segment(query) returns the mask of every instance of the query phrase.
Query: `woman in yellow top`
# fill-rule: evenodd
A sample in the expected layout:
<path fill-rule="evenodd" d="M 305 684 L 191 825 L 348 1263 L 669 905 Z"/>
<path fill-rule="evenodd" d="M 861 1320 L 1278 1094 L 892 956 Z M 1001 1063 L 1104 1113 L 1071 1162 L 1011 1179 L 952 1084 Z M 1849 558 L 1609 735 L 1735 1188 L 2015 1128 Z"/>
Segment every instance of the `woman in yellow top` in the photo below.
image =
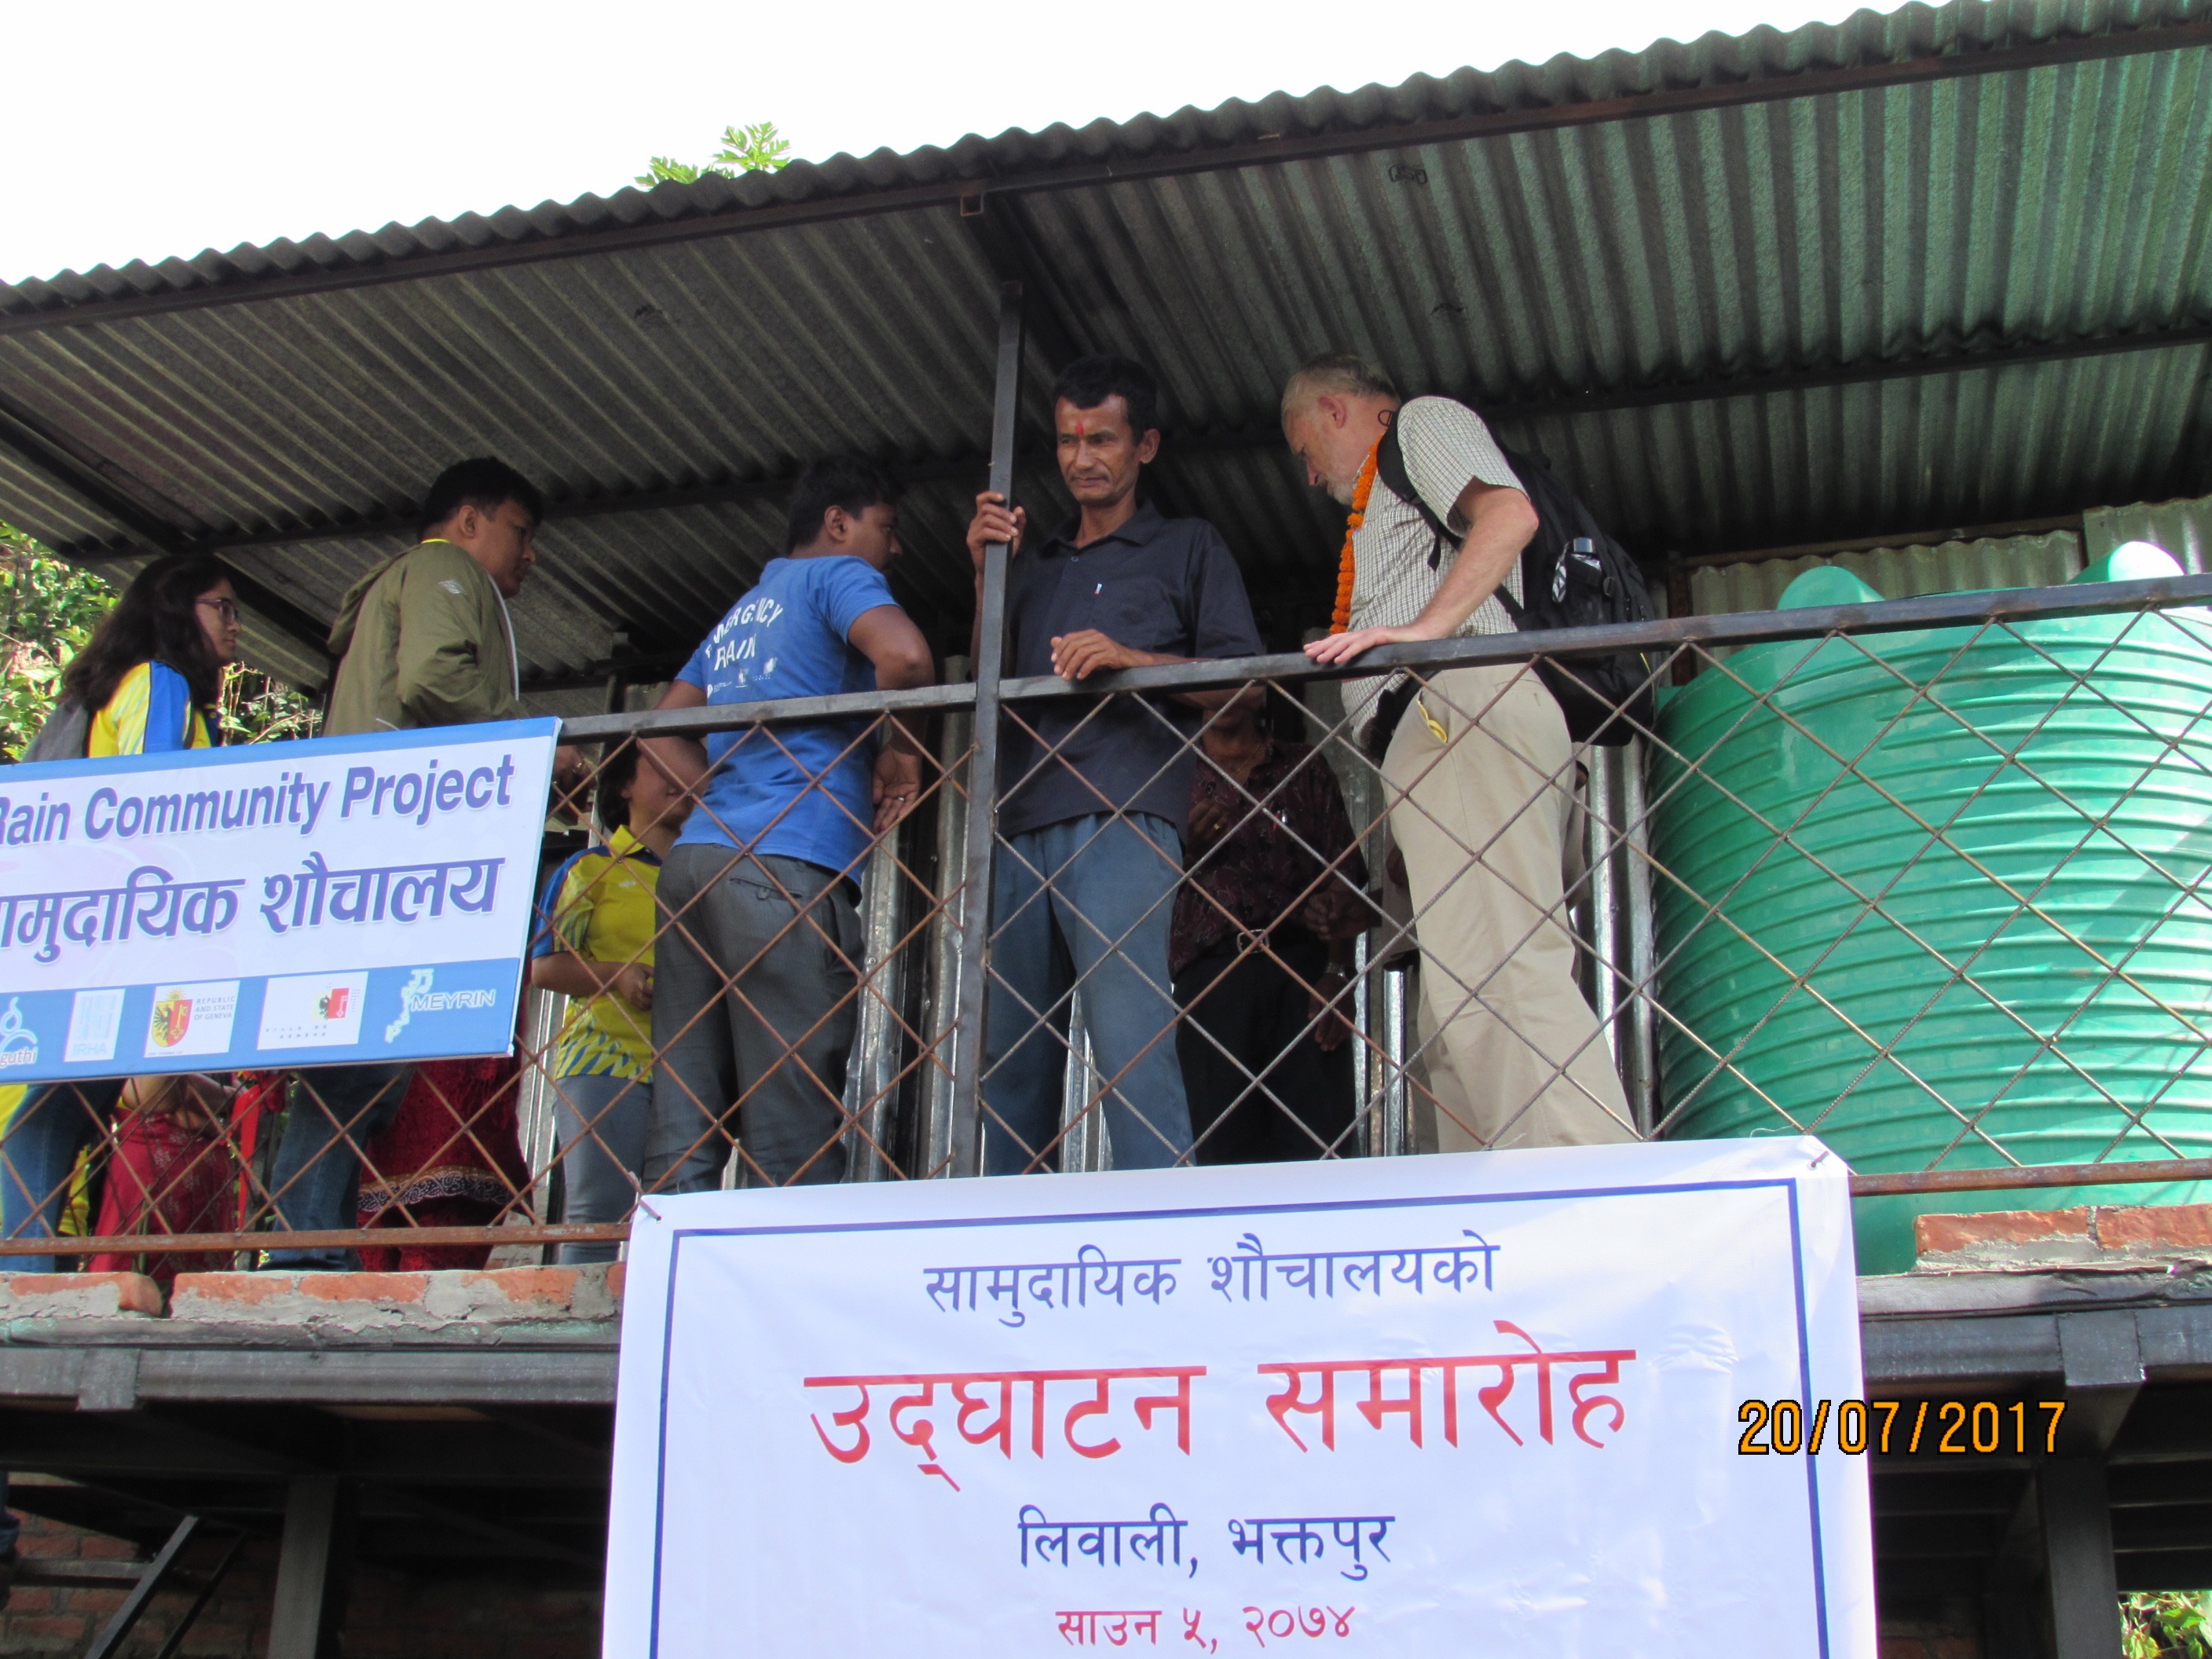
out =
<path fill-rule="evenodd" d="M 84 751 L 88 758 L 209 748 L 221 733 L 217 709 L 225 668 L 237 658 L 240 629 L 235 592 L 219 562 L 205 556 L 183 555 L 160 558 L 143 570 L 63 674 L 63 696 L 89 716 Z M 82 1153 L 97 1139 L 121 1097 L 124 1079 L 0 1090 L 0 1237 L 53 1237 Z M 52 1256 L 15 1256 L 5 1264 L 16 1272 L 51 1272 Z"/>
<path fill-rule="evenodd" d="M 187 555 L 158 560 L 142 572 L 64 674 L 64 693 L 90 715 L 86 754 L 90 757 L 158 753 L 212 746 L 225 668 L 238 656 L 240 626 L 236 593 L 220 564 L 211 557 Z"/>
<path fill-rule="evenodd" d="M 576 854 L 556 869 L 545 889 L 532 948 L 531 984 L 573 998 L 547 1067 L 559 1119 L 564 1177 L 563 1221 L 574 1223 L 618 1223 L 629 1214 L 641 1169 L 654 1063 L 651 1040 L 653 941 L 660 926 L 655 900 L 659 867 L 690 809 L 705 769 L 699 746 L 684 738 L 626 741 L 601 765 L 594 811 L 606 842 Z M 558 1259 L 564 1264 L 615 1260 L 618 1247 L 610 1244 L 562 1244 Z"/>

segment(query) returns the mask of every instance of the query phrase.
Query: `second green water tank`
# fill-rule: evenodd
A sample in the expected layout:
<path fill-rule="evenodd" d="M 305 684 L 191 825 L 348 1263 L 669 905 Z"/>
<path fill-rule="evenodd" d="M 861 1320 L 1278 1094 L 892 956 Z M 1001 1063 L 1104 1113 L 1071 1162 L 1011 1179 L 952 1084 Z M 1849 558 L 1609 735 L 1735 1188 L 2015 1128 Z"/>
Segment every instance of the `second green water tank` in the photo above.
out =
<path fill-rule="evenodd" d="M 1662 1101 L 1676 1138 L 1816 1133 L 1862 1173 L 2212 1155 L 2212 617 L 2113 615 L 1747 647 L 1664 700 L 1651 781 Z M 1901 1272 L 1912 1263 L 1911 1216 L 1923 1212 L 2202 1200 L 2196 1187 L 2114 1185 L 2010 1194 L 1858 1201 L 1860 1270 Z M 1791 584 L 1784 608 L 1871 601 L 1881 597 L 1843 571 L 1824 568 Z M 2124 579 L 2179 570 L 2170 557 L 2136 544 L 2076 580 Z"/>

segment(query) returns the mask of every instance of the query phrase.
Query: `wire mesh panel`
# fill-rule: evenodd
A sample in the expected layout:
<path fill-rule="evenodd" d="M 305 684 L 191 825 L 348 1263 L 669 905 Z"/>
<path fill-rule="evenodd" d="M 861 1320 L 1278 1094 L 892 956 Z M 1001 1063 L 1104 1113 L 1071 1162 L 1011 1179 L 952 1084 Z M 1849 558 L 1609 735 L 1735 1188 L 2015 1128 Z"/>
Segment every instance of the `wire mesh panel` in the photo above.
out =
<path fill-rule="evenodd" d="M 525 1020 L 509 1057 L 41 1086 L 0 1096 L 6 1258 L 180 1270 L 209 1266 L 461 1265 L 516 1243 L 580 1261 L 612 1255 L 638 1203 L 711 1187 L 1312 1159 L 1673 1137 L 1815 1133 L 1892 1195 L 1861 1215 L 1877 1242 L 1936 1188 L 2038 1182 L 2037 1165 L 2098 1165 L 2076 1183 L 2209 1153 L 2212 732 L 2212 579 L 2179 578 L 2121 587 L 2040 590 L 1390 648 L 1346 671 L 1278 657 L 1002 686 L 995 775 L 977 776 L 974 687 L 571 721 L 594 756 L 590 781 L 555 804 Z M 699 736 L 734 732 L 732 766 L 776 762 L 810 778 L 779 809 L 838 822 L 860 853 L 839 870 L 788 855 L 711 804 Z M 1639 649 L 1658 696 L 1577 739 L 1550 687 L 1578 652 Z M 913 787 L 860 800 L 792 742 L 800 725 L 836 732 L 840 761 L 895 744 L 921 760 Z M 1098 761 L 1102 733 L 1144 765 L 1115 773 Z M 971 1160 L 957 1126 L 971 1099 L 982 1130 Z"/>

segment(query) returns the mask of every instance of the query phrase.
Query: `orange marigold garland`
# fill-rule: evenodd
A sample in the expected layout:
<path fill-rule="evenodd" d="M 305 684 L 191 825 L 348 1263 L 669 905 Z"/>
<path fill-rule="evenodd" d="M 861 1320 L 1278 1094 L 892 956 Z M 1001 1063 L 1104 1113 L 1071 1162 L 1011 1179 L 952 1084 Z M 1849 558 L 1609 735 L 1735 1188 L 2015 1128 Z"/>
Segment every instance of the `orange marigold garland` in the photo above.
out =
<path fill-rule="evenodd" d="M 1355 578 L 1354 534 L 1363 525 L 1366 508 L 1376 481 L 1380 439 L 1364 462 L 1357 479 L 1340 557 L 1336 593 L 1329 631 L 1333 635 L 1348 631 Z"/>

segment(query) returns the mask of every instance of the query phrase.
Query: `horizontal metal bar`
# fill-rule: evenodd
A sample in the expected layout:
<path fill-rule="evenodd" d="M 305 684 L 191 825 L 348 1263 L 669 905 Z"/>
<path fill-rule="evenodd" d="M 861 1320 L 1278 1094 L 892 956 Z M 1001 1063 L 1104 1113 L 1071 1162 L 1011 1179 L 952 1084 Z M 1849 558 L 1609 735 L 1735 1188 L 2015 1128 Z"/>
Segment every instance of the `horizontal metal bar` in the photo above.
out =
<path fill-rule="evenodd" d="M 321 1231 L 112 1235 L 82 1237 L 59 1236 L 0 1239 L 0 1255 L 198 1253 L 214 1254 L 280 1249 L 362 1249 L 392 1245 L 400 1242 L 419 1246 L 492 1244 L 505 1245 L 620 1242 L 629 1237 L 627 1224 L 549 1224 L 534 1225 L 400 1227 Z"/>
<path fill-rule="evenodd" d="M 459 1351 L 410 1346 L 349 1350 L 331 1346 L 300 1349 L 201 1346 L 184 1349 L 141 1348 L 138 1399 L 149 1401 L 305 1401 L 377 1404 L 482 1404 L 501 1407 L 612 1404 L 617 1359 L 611 1341 L 586 1346 L 554 1347 L 512 1340 Z"/>
<path fill-rule="evenodd" d="M 1917 1173 L 1856 1174 L 1851 1176 L 1851 1193 L 1856 1197 L 1922 1194 L 1961 1192 L 2024 1190 L 2073 1186 L 2212 1181 L 2212 1158 L 2190 1158 L 1923 1171 Z"/>
<path fill-rule="evenodd" d="M 1183 149 L 1164 145 L 1149 154 L 1084 162 L 994 179 L 951 176 L 931 181 L 553 234 L 527 241 L 467 246 L 362 265 L 261 274 L 191 288 L 53 304 L 0 315 L 0 335 L 78 326 L 128 318 L 331 292 L 671 245 L 781 228 L 954 205 L 975 195 L 1049 192 L 1485 139 L 2033 70 L 2138 55 L 2185 51 L 2212 45 L 2212 19 L 1984 48 L 1968 46 L 1904 60 L 1812 68 L 1705 85 L 1673 88 L 1541 106 L 1484 110 L 1433 119 L 1296 134 L 1271 134 L 1243 142 Z"/>
<path fill-rule="evenodd" d="M 16 1588 L 135 1588 L 143 1577 L 149 1564 L 143 1561 L 81 1561 L 44 1559 L 37 1556 L 21 1556 L 11 1581 Z"/>
<path fill-rule="evenodd" d="M 1202 661 L 1096 675 L 1079 685 L 1050 675 L 1005 681 L 1004 702 L 1026 703 L 1097 696 L 1115 692 L 1172 692 L 1227 687 L 1257 680 L 1297 683 L 1366 677 L 1399 669 L 1443 669 L 1521 662 L 1537 656 L 1577 658 L 1634 650 L 1663 651 L 1680 645 L 1729 646 L 2000 622 L 2053 620 L 2094 614 L 2156 610 L 2212 602 L 2212 574 L 2129 581 L 1936 595 L 1869 604 L 1687 617 L 1606 627 L 1475 636 L 1376 647 L 1348 665 L 1322 666 L 1299 653 Z M 954 684 L 893 692 L 860 693 L 672 711 L 580 717 L 562 723 L 565 741 L 599 741 L 634 732 L 690 735 L 825 719 L 972 707 L 973 685 Z"/>
<path fill-rule="evenodd" d="M 769 700 L 751 703 L 564 718 L 561 734 L 564 742 L 599 742 L 629 735 L 665 736 L 700 736 L 744 727 L 900 713 L 970 708 L 975 702 L 975 686 L 963 683 L 885 692 L 855 692 L 820 697 Z"/>
<path fill-rule="evenodd" d="M 574 1224 L 524 1226 L 395 1228 L 317 1231 L 109 1236 L 87 1238 L 49 1237 L 0 1241 L 0 1255 L 178 1252 L 218 1254 L 272 1249 L 373 1248 L 400 1242 L 422 1246 L 623 1242 L 630 1236 L 628 1224 Z M 2022 1191 L 2075 1186 L 2212 1181 L 2212 1158 L 2133 1161 L 1875 1174 L 1853 1174 L 1850 1188 L 1855 1198 L 1949 1193 Z"/>

